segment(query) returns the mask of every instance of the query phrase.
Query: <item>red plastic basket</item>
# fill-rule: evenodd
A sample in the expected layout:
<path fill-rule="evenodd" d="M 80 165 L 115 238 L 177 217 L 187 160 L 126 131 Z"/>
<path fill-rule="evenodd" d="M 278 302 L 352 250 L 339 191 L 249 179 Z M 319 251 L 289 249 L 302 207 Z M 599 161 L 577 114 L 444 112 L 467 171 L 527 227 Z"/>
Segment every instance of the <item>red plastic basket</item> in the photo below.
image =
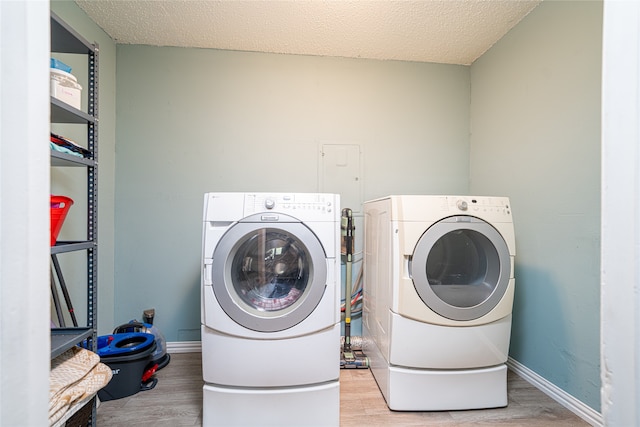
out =
<path fill-rule="evenodd" d="M 50 207 L 51 217 L 51 246 L 55 245 L 60 231 L 69 209 L 74 203 L 70 197 L 51 195 Z"/>

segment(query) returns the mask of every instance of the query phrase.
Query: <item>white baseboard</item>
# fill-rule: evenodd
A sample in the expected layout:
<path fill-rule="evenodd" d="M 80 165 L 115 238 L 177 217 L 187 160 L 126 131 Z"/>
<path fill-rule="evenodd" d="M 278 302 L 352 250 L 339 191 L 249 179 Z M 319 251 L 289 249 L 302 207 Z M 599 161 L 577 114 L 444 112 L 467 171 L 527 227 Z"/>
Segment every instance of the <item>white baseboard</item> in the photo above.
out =
<path fill-rule="evenodd" d="M 509 357 L 507 364 L 509 368 L 521 377 L 557 402 L 593 426 L 603 426 L 603 419 L 601 414 L 550 382 L 519 362 Z"/>
<path fill-rule="evenodd" d="M 171 354 L 172 353 L 186 353 L 201 352 L 201 341 L 184 341 L 182 342 L 166 342 L 167 348 L 167 352 Z"/>

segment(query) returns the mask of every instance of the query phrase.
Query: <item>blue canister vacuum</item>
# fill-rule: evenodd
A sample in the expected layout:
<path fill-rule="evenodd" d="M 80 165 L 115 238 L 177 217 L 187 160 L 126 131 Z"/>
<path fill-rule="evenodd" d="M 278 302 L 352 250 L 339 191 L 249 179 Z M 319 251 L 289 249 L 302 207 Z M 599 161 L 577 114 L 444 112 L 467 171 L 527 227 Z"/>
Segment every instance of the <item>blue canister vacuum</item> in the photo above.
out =
<path fill-rule="evenodd" d="M 166 350 L 166 341 L 163 335 L 157 327 L 153 326 L 153 318 L 155 313 L 155 309 L 149 309 L 144 311 L 144 318 L 145 322 L 140 322 L 136 320 L 132 320 L 128 323 L 120 325 L 114 329 L 113 334 L 136 332 L 152 334 L 155 338 L 156 348 L 152 355 L 152 361 L 158 365 L 156 370 L 160 370 L 169 364 L 170 360 L 170 355 Z"/>

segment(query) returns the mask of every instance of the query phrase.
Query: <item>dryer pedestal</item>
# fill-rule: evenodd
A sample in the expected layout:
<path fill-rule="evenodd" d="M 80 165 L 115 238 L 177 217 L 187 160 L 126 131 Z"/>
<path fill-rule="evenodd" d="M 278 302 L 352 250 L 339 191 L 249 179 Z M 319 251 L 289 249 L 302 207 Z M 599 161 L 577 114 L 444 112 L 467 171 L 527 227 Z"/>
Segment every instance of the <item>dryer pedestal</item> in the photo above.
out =
<path fill-rule="evenodd" d="M 439 411 L 481 409 L 507 406 L 507 390 L 506 383 L 507 369 L 506 364 L 494 367 L 481 369 L 440 371 L 410 369 L 388 366 L 383 371 L 379 370 L 375 378 L 387 383 L 387 387 L 383 394 L 390 409 L 398 411 Z"/>
<path fill-rule="evenodd" d="M 203 427 L 213 426 L 238 427 L 257 426 L 263 427 L 272 426 L 276 427 L 323 426 L 338 426 L 340 421 L 340 399 L 339 380 L 312 386 L 270 389 L 266 388 L 253 388 L 222 387 L 209 384 L 205 384 L 203 388 Z"/>
<path fill-rule="evenodd" d="M 370 361 L 370 368 L 389 409 L 397 411 L 440 411 L 494 408 L 507 406 L 507 368 L 505 364 L 485 368 L 465 369 L 429 369 L 407 368 L 391 365 L 386 360 L 376 345 L 370 339 L 366 339 L 363 349 L 367 354 Z"/>

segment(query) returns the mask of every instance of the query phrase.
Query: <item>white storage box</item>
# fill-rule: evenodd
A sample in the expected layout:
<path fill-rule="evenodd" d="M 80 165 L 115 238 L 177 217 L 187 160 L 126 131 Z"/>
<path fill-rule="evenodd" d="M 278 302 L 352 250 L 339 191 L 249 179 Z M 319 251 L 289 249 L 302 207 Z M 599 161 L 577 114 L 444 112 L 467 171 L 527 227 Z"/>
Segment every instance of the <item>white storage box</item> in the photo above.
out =
<path fill-rule="evenodd" d="M 50 88 L 52 96 L 78 109 L 81 109 L 81 95 L 82 87 L 77 82 L 76 78 L 71 74 L 62 70 L 51 68 L 50 73 L 51 83 Z"/>

